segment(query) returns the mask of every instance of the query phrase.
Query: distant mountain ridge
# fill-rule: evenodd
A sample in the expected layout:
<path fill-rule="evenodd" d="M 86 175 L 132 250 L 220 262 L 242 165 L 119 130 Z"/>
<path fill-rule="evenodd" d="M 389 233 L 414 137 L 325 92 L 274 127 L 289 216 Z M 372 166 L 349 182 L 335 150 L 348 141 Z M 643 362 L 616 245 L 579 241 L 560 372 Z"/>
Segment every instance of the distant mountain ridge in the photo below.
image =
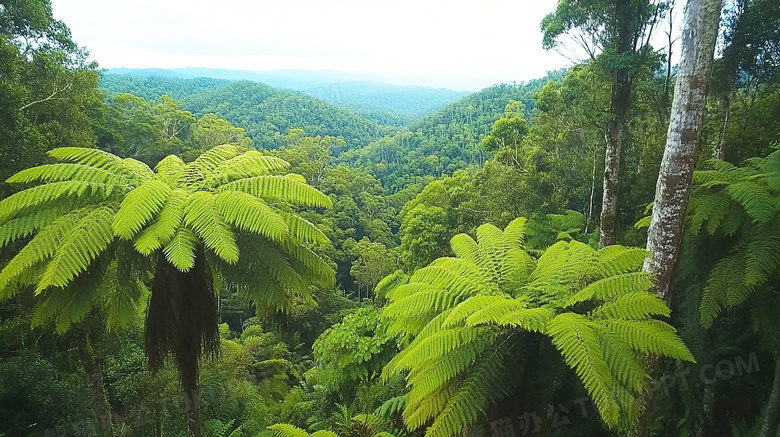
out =
<path fill-rule="evenodd" d="M 106 71 L 106 76 L 127 75 L 138 77 L 159 77 L 189 79 L 206 78 L 229 80 L 248 80 L 277 88 L 301 91 L 332 104 L 356 110 L 362 115 L 375 120 L 380 123 L 399 126 L 433 113 L 472 93 L 467 91 L 456 91 L 447 89 L 396 85 L 380 82 L 365 80 L 365 76 L 354 73 L 324 70 L 291 70 L 257 71 L 235 70 L 189 67 L 169 69 L 142 69 L 114 68 Z"/>

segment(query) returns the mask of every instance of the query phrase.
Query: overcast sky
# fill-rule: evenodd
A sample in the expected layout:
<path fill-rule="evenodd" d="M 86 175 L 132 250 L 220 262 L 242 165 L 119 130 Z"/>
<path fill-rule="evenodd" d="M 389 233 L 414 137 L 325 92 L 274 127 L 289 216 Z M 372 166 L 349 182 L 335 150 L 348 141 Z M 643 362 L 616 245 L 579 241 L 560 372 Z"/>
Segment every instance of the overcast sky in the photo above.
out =
<path fill-rule="evenodd" d="M 569 61 L 557 53 L 542 50 L 539 23 L 544 16 L 555 9 L 556 0 L 483 0 L 467 2 L 434 0 L 360 1 L 332 0 L 275 1 L 229 0 L 52 0 L 55 16 L 70 26 L 75 42 L 90 49 L 92 57 L 103 67 L 156 68 L 201 67 L 254 70 L 301 69 L 381 73 L 384 79 L 395 83 L 474 90 L 500 82 L 523 81 L 543 76 L 547 71 L 570 65 Z"/>

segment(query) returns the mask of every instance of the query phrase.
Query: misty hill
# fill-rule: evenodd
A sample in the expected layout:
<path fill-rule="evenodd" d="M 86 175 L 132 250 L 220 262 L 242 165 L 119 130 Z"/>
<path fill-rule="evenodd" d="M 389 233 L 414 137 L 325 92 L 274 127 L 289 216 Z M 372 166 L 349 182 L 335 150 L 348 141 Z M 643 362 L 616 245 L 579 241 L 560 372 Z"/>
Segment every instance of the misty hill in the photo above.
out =
<path fill-rule="evenodd" d="M 366 80 L 366 76 L 353 73 L 323 70 L 292 70 L 258 71 L 232 70 L 188 67 L 172 69 L 135 69 L 119 68 L 106 70 L 105 79 L 120 75 L 130 75 L 138 77 L 157 77 L 191 79 L 196 77 L 229 80 L 248 80 L 268 85 L 272 87 L 305 92 L 329 103 L 357 110 L 361 114 L 382 124 L 401 125 L 444 108 L 446 105 L 470 94 L 466 91 L 457 91 L 414 86 L 404 86 Z"/>
<path fill-rule="evenodd" d="M 208 113 L 213 113 L 244 129 L 256 147 L 275 148 L 284 143 L 283 136 L 292 128 L 302 128 L 309 135 L 344 137 L 348 148 L 357 148 L 396 131 L 394 127 L 383 125 L 359 115 L 355 111 L 334 105 L 305 93 L 278 89 L 254 82 L 204 78 L 187 79 L 172 77 L 128 75 L 118 76 L 106 75 L 100 84 L 111 94 L 130 93 L 151 101 L 158 99 L 163 95 L 167 95 L 181 102 L 181 107 L 199 116 Z"/>
<path fill-rule="evenodd" d="M 503 84 L 491 86 L 451 104 L 434 114 L 428 116 L 391 136 L 384 137 L 362 148 L 348 151 L 341 156 L 341 160 L 360 168 L 365 168 L 382 182 L 384 186 L 392 191 L 399 190 L 421 178 L 453 173 L 458 170 L 481 165 L 491 156 L 479 146 L 480 140 L 492 130 L 492 124 L 503 114 L 508 101 L 514 100 L 523 102 L 527 120 L 530 119 L 534 109 L 533 96 L 548 80 L 561 80 L 566 73 L 560 70 L 540 79 L 523 84 Z"/>

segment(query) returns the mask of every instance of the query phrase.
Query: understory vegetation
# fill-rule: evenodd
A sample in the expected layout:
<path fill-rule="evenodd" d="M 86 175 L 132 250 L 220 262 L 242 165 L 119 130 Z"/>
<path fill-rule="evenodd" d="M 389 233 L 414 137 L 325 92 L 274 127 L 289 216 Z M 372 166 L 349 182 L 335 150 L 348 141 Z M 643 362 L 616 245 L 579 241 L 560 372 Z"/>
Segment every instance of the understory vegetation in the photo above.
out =
<path fill-rule="evenodd" d="M 529 82 L 493 85 L 429 113 L 408 95 L 460 97 L 456 91 L 417 90 L 383 104 L 352 101 L 347 106 L 249 81 L 104 75 L 52 14 L 50 0 L 0 1 L 0 331 L 0 436 L 202 437 L 466 437 L 666 435 L 776 437 L 780 420 L 780 88 L 780 6 L 776 0 L 739 0 L 724 9 L 702 125 L 691 160 L 690 192 L 669 289 L 658 290 L 659 278 L 648 269 L 654 220 L 678 72 L 670 47 L 650 47 L 647 33 L 684 5 L 657 1 L 565 0 L 541 23 L 545 49 L 581 41 L 594 50 L 584 62 Z M 626 25 L 634 45 L 622 43 Z"/>

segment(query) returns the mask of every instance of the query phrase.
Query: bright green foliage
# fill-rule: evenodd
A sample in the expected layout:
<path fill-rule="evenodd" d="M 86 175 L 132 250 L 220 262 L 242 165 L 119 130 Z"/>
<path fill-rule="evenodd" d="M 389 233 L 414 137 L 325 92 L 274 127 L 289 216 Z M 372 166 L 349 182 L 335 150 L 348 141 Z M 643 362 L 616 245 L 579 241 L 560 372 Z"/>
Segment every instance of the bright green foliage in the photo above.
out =
<path fill-rule="evenodd" d="M 703 323 L 708 327 L 721 312 L 744 302 L 754 293 L 773 283 L 780 268 L 780 179 L 780 152 L 776 152 L 763 159 L 756 158 L 746 161 L 744 167 L 737 167 L 722 161 L 713 161 L 714 169 L 696 172 L 693 177 L 696 187 L 692 193 L 689 217 L 689 230 L 696 234 L 703 230 L 712 235 L 718 233 L 736 237 L 729 255 L 724 257 L 714 267 L 702 295 L 701 314 Z"/>
<path fill-rule="evenodd" d="M 650 292 L 651 280 L 646 273 L 637 273 L 648 253 L 643 250 L 612 246 L 597 251 L 578 241 L 558 241 L 535 260 L 524 248 L 525 218 L 512 221 L 503 232 L 489 223 L 478 227 L 476 241 L 464 234 L 453 237 L 451 245 L 456 258 L 439 258 L 427 267 L 417 270 L 408 281 L 388 292 L 391 302 L 382 313 L 390 324 L 390 332 L 414 338 L 385 368 L 384 377 L 405 372 L 409 391 L 403 418 L 410 430 L 430 423 L 426 435 L 451 437 L 478 420 L 487 407 L 515 390 L 507 375 L 514 366 L 510 358 L 522 332 L 545 336 L 559 352 L 562 359 L 575 373 L 593 399 L 604 422 L 610 426 L 627 426 L 636 419 L 635 397 L 641 392 L 648 377 L 641 364 L 648 353 L 691 361 L 693 357 L 670 325 L 653 317 L 669 315 L 669 310 L 659 298 Z"/>
<path fill-rule="evenodd" d="M 359 415 L 348 417 L 343 421 L 339 422 L 340 431 L 338 434 L 327 430 L 320 430 L 310 434 L 304 430 L 289 424 L 276 424 L 268 427 L 273 433 L 274 437 L 394 437 L 387 431 L 392 429 L 391 424 L 384 418 L 371 414 L 359 414 Z"/>
<path fill-rule="evenodd" d="M 92 293 L 73 293 L 82 287 L 74 279 L 83 274 L 111 277 L 95 267 L 111 264 L 112 257 L 129 251 L 124 247 L 131 244 L 144 256 L 160 250 L 171 264 L 183 272 L 193 268 L 198 245 L 205 246 L 210 263 L 226 276 L 245 287 L 258 305 L 275 309 L 285 309 L 288 293 L 308 295 L 308 283 L 328 285 L 333 282 L 333 271 L 305 245 L 328 240 L 310 223 L 291 212 L 285 203 L 323 207 L 332 206 L 329 198 L 307 185 L 296 175 L 278 175 L 287 165 L 284 161 L 253 151 L 240 154 L 233 145 L 214 147 L 187 165 L 174 155 L 162 160 L 153 171 L 140 161 L 125 159 L 95 149 L 65 148 L 53 150 L 49 156 L 65 163 L 39 166 L 17 173 L 8 182 L 38 184 L 0 201 L 0 242 L 5 246 L 23 237 L 34 236 L 0 272 L 0 297 L 7 298 L 26 285 L 36 286 L 36 294 L 44 295 L 38 310 L 60 319 L 60 329 L 77 320 L 94 304 L 106 305 L 109 313 L 115 313 L 112 287 L 92 287 Z M 127 273 L 139 278 L 129 282 L 136 303 L 144 288 L 141 272 Z M 79 300 L 79 317 L 72 318 L 64 314 Z M 131 255 L 121 262 L 132 267 L 136 255 Z M 248 256 L 238 257 L 245 250 Z"/>
<path fill-rule="evenodd" d="M 380 320 L 379 311 L 372 307 L 363 307 L 344 317 L 343 321 L 331 327 L 316 340 L 313 347 L 317 365 L 307 377 L 327 386 L 334 390 L 341 390 L 343 386 L 354 386 L 359 383 L 368 381 L 380 374 L 382 369 L 392 357 L 395 351 L 393 336 L 389 335 Z"/>
<path fill-rule="evenodd" d="M 506 106 L 504 116 L 494 122 L 491 133 L 483 138 L 480 144 L 485 149 L 491 151 L 496 151 L 502 148 L 516 148 L 528 132 L 527 124 L 523 113 L 522 102 L 510 100 Z"/>

